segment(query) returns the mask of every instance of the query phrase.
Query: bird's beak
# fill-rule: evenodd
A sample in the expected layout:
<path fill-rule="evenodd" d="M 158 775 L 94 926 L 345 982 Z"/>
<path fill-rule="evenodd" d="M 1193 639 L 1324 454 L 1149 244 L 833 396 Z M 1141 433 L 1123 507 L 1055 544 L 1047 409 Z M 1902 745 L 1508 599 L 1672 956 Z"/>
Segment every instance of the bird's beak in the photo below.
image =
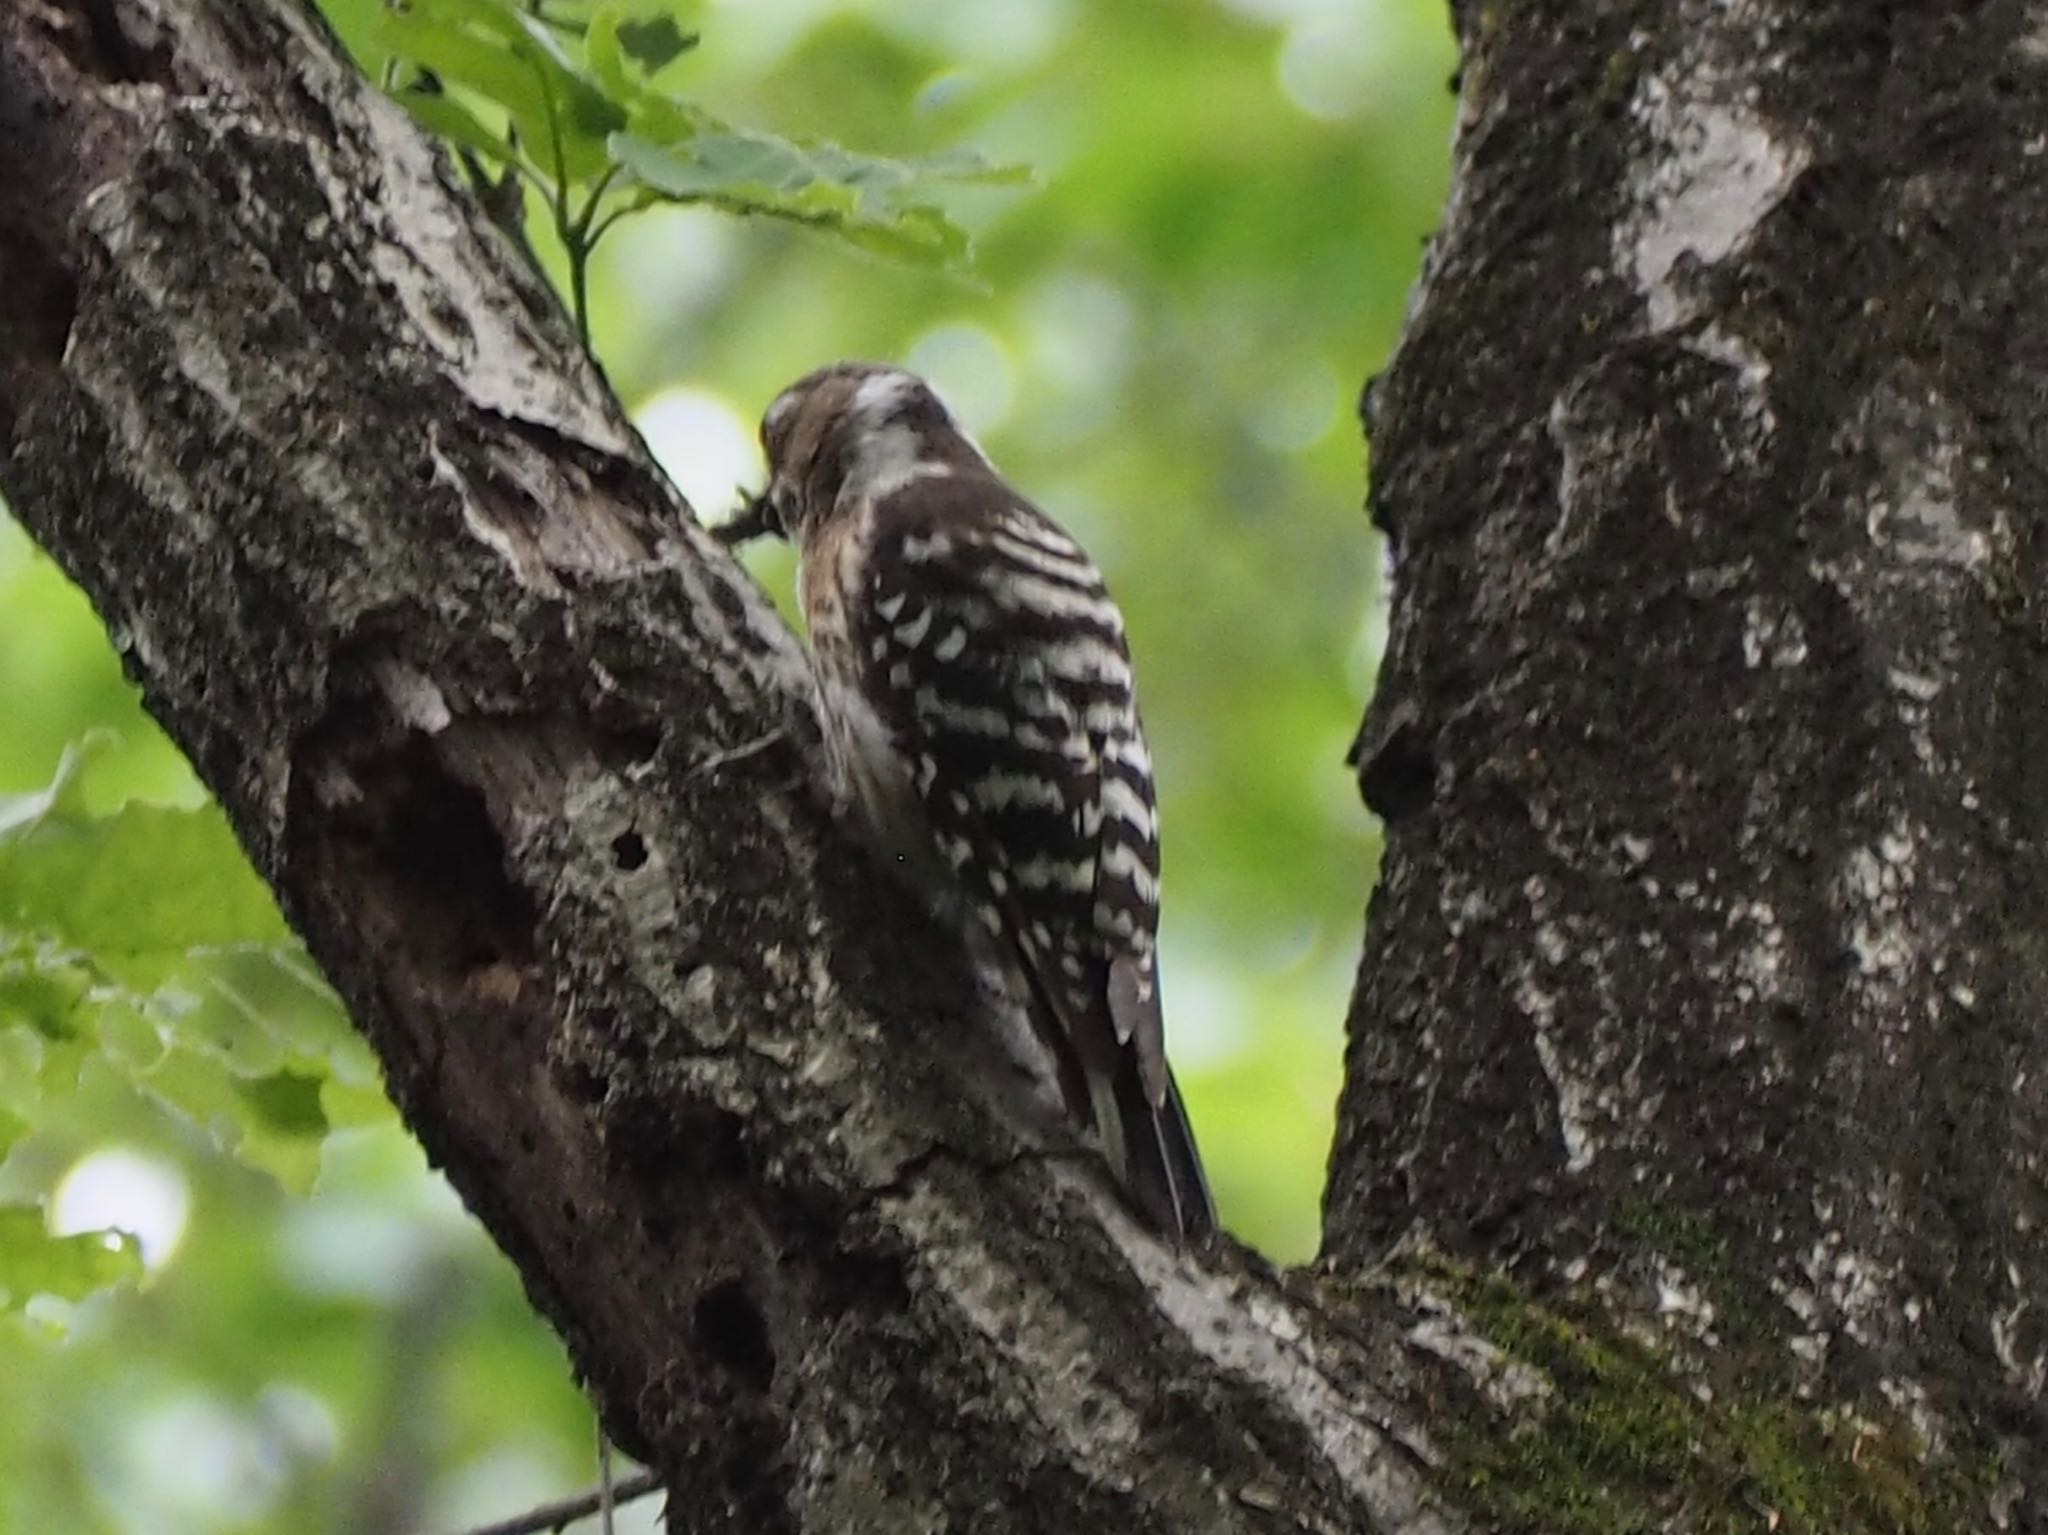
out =
<path fill-rule="evenodd" d="M 729 547 L 736 546 L 767 535 L 788 536 L 769 492 L 772 487 L 748 496 L 740 511 L 713 529 L 714 537 Z"/>

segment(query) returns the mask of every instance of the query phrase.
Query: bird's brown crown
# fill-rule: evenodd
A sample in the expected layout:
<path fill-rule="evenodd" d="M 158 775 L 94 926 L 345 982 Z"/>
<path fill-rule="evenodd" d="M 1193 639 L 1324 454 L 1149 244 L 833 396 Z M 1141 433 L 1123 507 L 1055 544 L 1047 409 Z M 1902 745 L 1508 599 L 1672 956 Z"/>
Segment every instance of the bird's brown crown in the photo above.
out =
<path fill-rule="evenodd" d="M 760 433 L 770 479 L 758 502 L 766 525 L 798 541 L 832 514 L 928 475 L 990 470 L 987 460 L 925 381 L 904 369 L 860 362 L 839 362 L 814 371 L 783 390 L 764 412 Z"/>

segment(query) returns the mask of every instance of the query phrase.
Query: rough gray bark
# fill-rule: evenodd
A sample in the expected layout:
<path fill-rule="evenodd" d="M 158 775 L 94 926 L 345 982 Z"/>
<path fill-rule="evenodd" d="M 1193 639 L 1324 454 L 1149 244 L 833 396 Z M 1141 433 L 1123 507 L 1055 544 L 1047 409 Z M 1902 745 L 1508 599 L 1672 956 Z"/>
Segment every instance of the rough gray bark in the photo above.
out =
<path fill-rule="evenodd" d="M 1401 353 L 1373 394 L 1376 514 L 1395 548 L 1402 600 L 1358 762 L 1389 839 L 1352 1033 L 1326 1251 L 1344 1266 L 1419 1239 L 1509 1269 L 1532 1289 L 1603 1287 L 1774 1387 L 1905 1428 L 1980 1472 L 2011 1519 L 2038 1526 L 2048 1294 L 2048 1018 L 2043 1005 L 2048 670 L 2041 660 L 2048 294 L 2048 12 L 2028 4 L 1687 2 L 1662 8 L 1469 5 L 1457 193 Z"/>
<path fill-rule="evenodd" d="M 1374 1355 L 1249 1260 L 1178 1261 L 1136 1228 L 1086 1159 L 1031 1145 L 960 1086 L 950 1050 L 964 996 L 919 921 L 836 835 L 814 797 L 799 651 L 768 603 L 675 502 L 547 296 L 472 209 L 403 114 L 365 87 L 296 6 L 276 0 L 25 1 L 0 12 L 0 485 L 28 527 L 89 591 L 157 715 L 194 760 L 384 1062 L 394 1098 L 566 1337 L 618 1440 L 665 1472 L 678 1531 L 1438 1529 L 1411 1452 L 1377 1426 L 1403 1361 Z"/>
<path fill-rule="evenodd" d="M 564 1334 L 616 1437 L 667 1476 L 677 1531 L 985 1531 L 1934 1530 L 2038 1522 L 2038 1098 L 2027 763 L 2033 439 L 2024 410 L 2040 305 L 2014 265 L 2039 250 L 2038 71 L 2017 7 L 1947 11 L 1698 4 L 1630 19 L 1556 1 L 1470 10 L 1458 194 L 1402 354 L 1376 399 L 1376 506 L 1402 557 L 1394 652 L 1359 760 L 1391 840 L 1353 1036 L 1323 1267 L 1284 1277 L 1231 1250 L 1175 1259 L 1134 1228 L 1087 1159 L 960 1088 L 961 980 L 817 804 L 798 653 L 768 605 L 677 505 L 542 294 L 397 111 L 363 88 L 288 0 L 12 0 L 0 27 L 0 489 L 95 600 L 155 711 L 193 758 L 385 1062 L 395 1098 Z"/>

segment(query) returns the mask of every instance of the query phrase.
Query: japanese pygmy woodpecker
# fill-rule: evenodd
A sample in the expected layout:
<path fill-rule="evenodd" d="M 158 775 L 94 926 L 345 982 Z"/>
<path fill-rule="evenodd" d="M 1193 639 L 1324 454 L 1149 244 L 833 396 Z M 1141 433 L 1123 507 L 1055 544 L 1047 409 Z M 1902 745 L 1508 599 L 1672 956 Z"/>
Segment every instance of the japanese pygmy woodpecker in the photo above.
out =
<path fill-rule="evenodd" d="M 770 404 L 760 427 L 770 481 L 747 515 L 800 548 L 799 599 L 809 625 L 827 753 L 876 853 L 941 914 L 984 934 L 1048 1052 L 1069 1114 L 1094 1133 L 1136 1208 L 1168 1238 L 1187 1242 L 1214 1228 L 1214 1207 L 1164 1049 L 1157 970 L 1159 867 L 1157 801 L 1121 616 L 1091 559 L 1067 533 L 1006 483 L 932 390 L 906 370 L 847 362 L 809 373 Z"/>

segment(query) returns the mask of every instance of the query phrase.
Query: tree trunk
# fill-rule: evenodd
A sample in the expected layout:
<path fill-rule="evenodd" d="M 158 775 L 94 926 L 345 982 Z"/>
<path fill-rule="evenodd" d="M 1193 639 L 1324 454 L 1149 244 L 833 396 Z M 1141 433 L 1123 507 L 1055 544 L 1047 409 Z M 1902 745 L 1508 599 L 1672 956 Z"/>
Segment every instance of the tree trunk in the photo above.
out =
<path fill-rule="evenodd" d="M 2038 382 L 2048 357 L 2041 259 L 2048 251 L 2048 33 L 2023 5 L 1678 4 L 1649 24 L 1624 7 L 1468 7 L 1457 191 L 1400 355 L 1373 393 L 1376 515 L 1396 555 L 1401 601 L 1358 762 L 1389 841 L 1355 1013 L 1326 1248 L 1341 1267 L 1420 1242 L 1506 1268 L 1535 1293 L 1593 1293 L 1696 1359 L 1702 1381 L 1841 1405 L 1865 1439 L 1928 1445 L 2038 1523 L 2048 1259 L 2042 938 L 2048 671 L 2041 662 L 2043 451 Z"/>
<path fill-rule="evenodd" d="M 1175 1258 L 1133 1225 L 1090 1160 L 969 1083 L 965 983 L 918 917 L 868 876 L 818 801 L 802 657 L 765 600 L 666 489 L 560 317 L 399 111 L 367 89 L 290 0 L 13 0 L 0 21 L 0 489 L 96 603 L 158 717 L 192 757 L 384 1062 L 395 1099 L 566 1338 L 616 1437 L 665 1473 L 676 1531 L 1905 1530 L 2041 1526 L 2042 1212 L 2029 735 L 2037 444 L 2025 412 L 2041 333 L 2044 36 L 2019 7 L 1676 5 L 1637 17 L 1565 2 L 1467 8 L 1457 191 L 1401 353 L 1374 397 L 1375 509 L 1400 559 L 1394 638 L 1358 763 L 1390 838 L 1352 1032 L 1322 1266 L 1281 1277 L 1235 1249 Z"/>

